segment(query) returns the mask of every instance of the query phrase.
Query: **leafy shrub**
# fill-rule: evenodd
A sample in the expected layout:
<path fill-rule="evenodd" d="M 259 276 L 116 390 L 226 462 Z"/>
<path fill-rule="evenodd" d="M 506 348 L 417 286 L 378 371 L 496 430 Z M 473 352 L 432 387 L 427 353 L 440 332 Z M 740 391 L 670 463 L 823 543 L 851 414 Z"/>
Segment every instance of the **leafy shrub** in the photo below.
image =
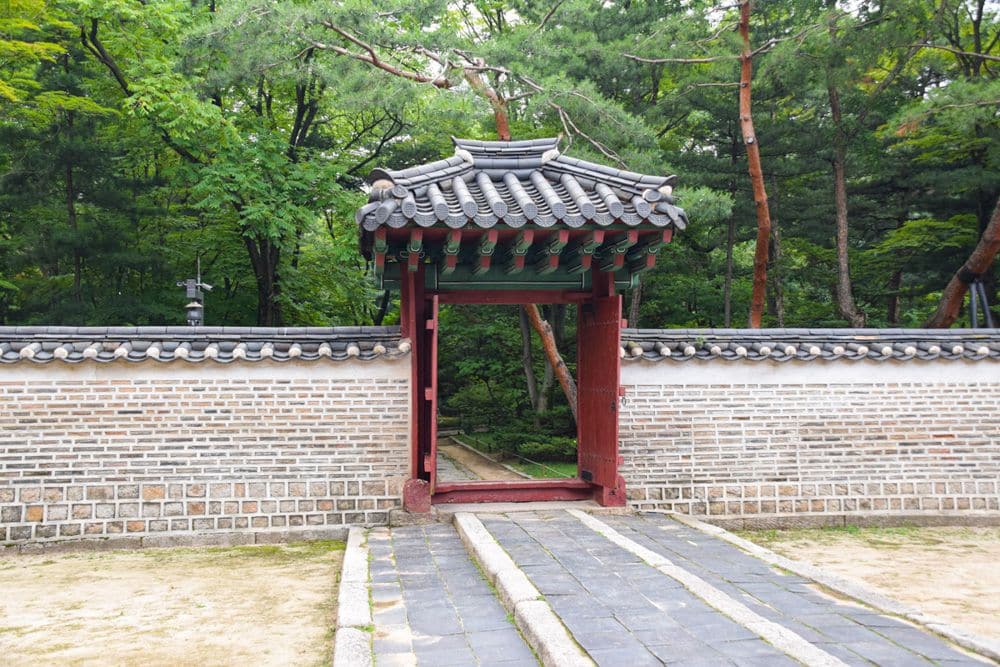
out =
<path fill-rule="evenodd" d="M 461 419 L 459 416 L 439 415 L 437 421 L 438 427 L 442 429 L 450 429 L 459 427 L 461 423 Z"/>
<path fill-rule="evenodd" d="M 576 439 L 563 436 L 538 437 L 537 435 L 529 441 L 525 442 L 517 449 L 519 454 L 534 461 L 547 462 L 555 461 L 564 462 L 572 462 L 577 460 L 577 444 Z"/>

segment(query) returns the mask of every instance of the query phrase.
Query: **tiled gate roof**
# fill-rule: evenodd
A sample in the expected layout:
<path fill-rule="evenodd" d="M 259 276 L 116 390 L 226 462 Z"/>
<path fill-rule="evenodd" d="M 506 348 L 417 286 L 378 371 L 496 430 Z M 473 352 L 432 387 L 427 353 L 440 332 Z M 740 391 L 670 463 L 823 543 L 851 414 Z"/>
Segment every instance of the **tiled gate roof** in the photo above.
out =
<path fill-rule="evenodd" d="M 487 229 L 501 222 L 512 228 L 535 225 L 544 229 L 560 223 L 572 228 L 590 224 L 606 226 L 618 221 L 632 227 L 644 222 L 657 227 L 675 226 L 682 229 L 688 224 L 684 211 L 675 205 L 669 189 L 676 177 L 643 175 L 561 155 L 558 148 L 559 138 L 507 142 L 454 139 L 455 155 L 446 159 L 401 170 L 376 169 L 369 178 L 372 188 L 369 203 L 357 211 L 357 220 L 364 231 L 371 232 L 382 226 L 401 228 L 412 222 L 421 227 L 429 227 L 440 223 L 455 229 L 472 225 Z"/>

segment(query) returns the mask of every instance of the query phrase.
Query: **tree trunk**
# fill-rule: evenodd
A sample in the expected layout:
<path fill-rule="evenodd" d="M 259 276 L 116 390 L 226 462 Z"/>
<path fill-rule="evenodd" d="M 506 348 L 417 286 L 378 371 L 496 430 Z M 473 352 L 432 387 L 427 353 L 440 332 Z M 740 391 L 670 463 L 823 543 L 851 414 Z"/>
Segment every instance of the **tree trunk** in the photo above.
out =
<path fill-rule="evenodd" d="M 547 317 L 552 326 L 554 342 L 557 350 L 562 349 L 564 341 L 564 332 L 566 304 L 554 304 L 546 308 Z M 551 364 L 546 360 L 542 381 L 539 391 L 537 414 L 542 415 L 548 412 L 550 393 L 555 377 L 554 370 Z"/>
<path fill-rule="evenodd" d="M 641 274 L 635 286 L 632 291 L 628 315 L 628 325 L 631 327 L 638 327 L 639 315 L 643 293 L 643 282 Z"/>
<path fill-rule="evenodd" d="M 783 285 L 782 258 L 782 251 L 780 227 L 776 221 L 772 219 L 768 272 L 768 277 L 771 283 L 771 287 L 768 293 L 769 307 L 769 314 L 774 317 L 779 328 L 783 328 L 785 324 L 785 307 Z M 772 173 L 772 192 L 777 196 L 778 189 L 777 184 L 777 179 Z"/>
<path fill-rule="evenodd" d="M 533 367 L 533 362 L 531 344 L 531 326 L 524 306 L 518 306 L 520 328 L 522 343 L 522 365 L 526 380 L 528 394 L 530 403 L 537 416 L 539 399 L 537 382 Z"/>
<path fill-rule="evenodd" d="M 381 326 L 387 313 L 392 300 L 391 295 L 391 291 L 387 289 L 383 291 L 382 298 L 381 297 L 379 308 L 373 319 L 373 326 Z"/>
<path fill-rule="evenodd" d="M 753 286 L 749 319 L 749 327 L 760 328 L 765 305 L 768 253 L 770 237 L 770 218 L 766 192 L 760 159 L 759 147 L 756 139 L 751 109 L 752 52 L 749 35 L 750 0 L 741 0 L 739 30 L 743 44 L 740 57 L 741 67 L 739 102 L 740 123 L 748 159 L 748 170 L 752 185 L 757 221 L 757 236 L 754 263 Z"/>
<path fill-rule="evenodd" d="M 843 130 L 839 92 L 828 74 L 828 94 L 834 127 L 832 168 L 833 172 L 836 228 L 837 280 L 836 288 L 837 304 L 840 315 L 849 322 L 852 327 L 860 328 L 865 326 L 865 314 L 858 309 L 854 300 L 851 282 L 848 248 L 848 215 L 845 168 L 846 156 L 846 136 Z"/>
<path fill-rule="evenodd" d="M 82 303 L 82 258 L 79 247 L 78 218 L 75 204 L 77 194 L 75 190 L 73 167 L 73 161 L 68 157 L 65 166 L 65 173 L 67 220 L 69 225 L 73 232 L 73 300 L 78 304 Z M 67 126 L 71 136 L 73 125 L 73 112 L 66 114 Z"/>
<path fill-rule="evenodd" d="M 82 259 L 79 248 L 78 221 L 75 205 L 76 195 L 73 174 L 73 166 L 71 161 L 67 161 L 65 168 L 66 192 L 67 217 L 70 228 L 74 231 L 73 244 L 73 300 L 78 304 L 82 303 Z"/>
<path fill-rule="evenodd" d="M 1000 249 L 1000 199 L 998 199 L 988 223 L 975 248 L 963 265 L 952 278 L 944 290 L 936 312 L 924 326 L 928 328 L 948 328 L 956 321 L 962 308 L 964 297 L 971 283 L 989 270 Z"/>
<path fill-rule="evenodd" d="M 557 347 L 551 326 L 541 316 L 535 303 L 523 306 L 526 311 L 532 326 L 539 333 L 546 357 L 554 372 L 565 394 L 575 422 L 577 419 L 577 390 L 575 381 L 562 359 Z"/>
<path fill-rule="evenodd" d="M 898 326 L 901 318 L 901 303 L 899 291 L 901 289 L 903 270 L 898 270 L 892 274 L 888 285 L 890 292 L 887 302 L 887 321 L 890 326 Z"/>
<path fill-rule="evenodd" d="M 732 325 L 732 285 L 734 269 L 734 258 L 733 254 L 735 239 L 735 228 L 736 224 L 735 217 L 731 215 L 728 222 L 727 229 L 726 258 L 726 265 L 724 281 L 724 326 L 728 328 Z"/>
<path fill-rule="evenodd" d="M 244 237 L 245 244 L 249 253 L 253 270 L 258 293 L 257 316 L 257 326 L 283 326 L 283 316 L 281 306 L 279 301 L 280 287 L 279 277 L 277 269 L 280 258 L 280 248 L 268 239 L 260 237 L 253 238 Z"/>

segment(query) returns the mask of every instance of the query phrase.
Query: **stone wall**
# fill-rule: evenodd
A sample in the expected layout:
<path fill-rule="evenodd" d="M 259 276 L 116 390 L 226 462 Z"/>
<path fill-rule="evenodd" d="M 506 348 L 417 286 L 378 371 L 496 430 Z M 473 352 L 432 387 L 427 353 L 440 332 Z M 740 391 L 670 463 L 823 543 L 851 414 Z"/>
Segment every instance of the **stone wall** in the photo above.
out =
<path fill-rule="evenodd" d="M 144 362 L 17 364 L 0 368 L 0 540 L 7 545 L 30 542 L 131 537 L 145 544 L 171 543 L 183 535 L 242 534 L 245 541 L 304 535 L 339 535 L 347 524 L 385 524 L 388 511 L 401 503 L 401 487 L 409 473 L 409 357 L 368 359 L 228 363 Z"/>
<path fill-rule="evenodd" d="M 786 362 L 712 359 L 677 362 L 638 360 L 623 363 L 622 381 L 627 393 L 621 416 L 620 440 L 630 504 L 641 509 L 669 510 L 724 519 L 767 517 L 823 518 L 811 523 L 836 523 L 843 516 L 978 514 L 1000 511 L 1000 365 L 994 361 L 790 361 Z"/>

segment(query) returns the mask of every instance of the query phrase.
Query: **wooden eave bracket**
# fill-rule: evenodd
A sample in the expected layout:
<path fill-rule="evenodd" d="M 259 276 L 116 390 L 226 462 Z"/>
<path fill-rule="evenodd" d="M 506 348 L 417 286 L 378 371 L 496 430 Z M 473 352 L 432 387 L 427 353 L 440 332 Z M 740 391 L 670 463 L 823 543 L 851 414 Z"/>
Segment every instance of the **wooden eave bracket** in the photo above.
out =
<path fill-rule="evenodd" d="M 613 272 L 619 270 L 624 266 L 625 256 L 629 249 L 637 243 L 639 239 L 639 230 L 629 230 L 623 234 L 619 234 L 600 250 L 599 257 L 599 267 L 601 271 L 608 272 Z"/>
<path fill-rule="evenodd" d="M 603 230 L 594 230 L 566 251 L 565 262 L 565 266 L 571 274 L 578 274 L 583 273 L 591 268 L 593 256 L 598 247 L 604 242 L 606 232 Z"/>
<path fill-rule="evenodd" d="M 380 281 L 384 273 L 388 249 L 387 230 L 383 226 L 375 230 L 373 247 L 374 255 L 374 269 L 376 280 Z"/>
<path fill-rule="evenodd" d="M 416 272 L 419 266 L 423 245 L 423 229 L 414 229 L 410 231 L 409 240 L 406 247 L 407 259 L 407 270 L 410 272 Z"/>
<path fill-rule="evenodd" d="M 540 249 L 539 257 L 535 265 L 536 271 L 539 275 L 543 275 L 553 272 L 558 267 L 560 254 L 567 243 L 569 238 L 569 230 L 559 230 L 551 235 L 547 244 Z"/>
<path fill-rule="evenodd" d="M 662 247 L 672 239 L 672 230 L 668 228 L 654 234 L 645 235 L 642 241 L 628 251 L 626 258 L 628 263 L 627 267 L 630 273 L 635 275 L 650 271 L 655 265 L 657 255 Z"/>
<path fill-rule="evenodd" d="M 493 228 L 482 235 L 477 250 L 478 257 L 473 271 L 473 275 L 479 276 L 489 271 L 496 246 L 499 233 Z"/>
<path fill-rule="evenodd" d="M 442 249 L 443 253 L 440 270 L 442 275 L 452 274 L 457 266 L 461 248 L 462 230 L 451 230 L 448 233 Z"/>
<path fill-rule="evenodd" d="M 509 259 L 505 269 L 505 273 L 510 274 L 520 273 L 524 269 L 528 252 L 530 251 L 534 238 L 535 230 L 522 230 L 512 243 L 509 249 Z"/>

